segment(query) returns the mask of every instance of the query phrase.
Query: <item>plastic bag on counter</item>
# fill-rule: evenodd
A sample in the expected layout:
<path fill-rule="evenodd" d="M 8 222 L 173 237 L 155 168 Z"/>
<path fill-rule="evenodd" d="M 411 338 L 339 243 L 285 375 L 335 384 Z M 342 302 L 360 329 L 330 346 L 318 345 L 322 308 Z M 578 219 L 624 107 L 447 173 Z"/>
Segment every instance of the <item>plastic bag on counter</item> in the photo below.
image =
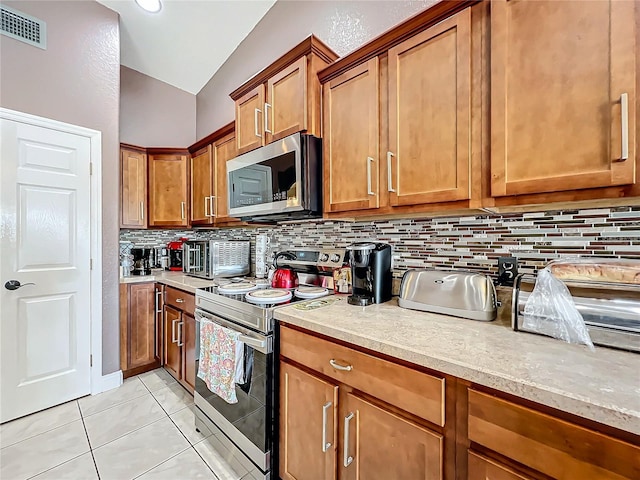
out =
<path fill-rule="evenodd" d="M 524 310 L 523 327 L 528 330 L 563 340 L 569 343 L 586 344 L 592 351 L 594 347 L 582 316 L 575 306 L 572 296 L 565 284 L 554 276 L 549 268 L 544 268 L 538 274 L 535 286 L 526 303 Z"/>

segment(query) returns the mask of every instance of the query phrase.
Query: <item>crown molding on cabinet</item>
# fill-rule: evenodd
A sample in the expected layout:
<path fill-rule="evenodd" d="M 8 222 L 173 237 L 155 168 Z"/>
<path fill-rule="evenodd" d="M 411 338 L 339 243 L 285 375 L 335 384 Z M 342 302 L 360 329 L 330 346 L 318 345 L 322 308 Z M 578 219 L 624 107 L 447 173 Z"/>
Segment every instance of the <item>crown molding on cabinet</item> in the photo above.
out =
<path fill-rule="evenodd" d="M 235 131 L 235 121 L 232 121 L 212 133 L 201 139 L 192 145 L 188 147 L 189 152 L 193 155 L 194 153 L 221 138 Z"/>

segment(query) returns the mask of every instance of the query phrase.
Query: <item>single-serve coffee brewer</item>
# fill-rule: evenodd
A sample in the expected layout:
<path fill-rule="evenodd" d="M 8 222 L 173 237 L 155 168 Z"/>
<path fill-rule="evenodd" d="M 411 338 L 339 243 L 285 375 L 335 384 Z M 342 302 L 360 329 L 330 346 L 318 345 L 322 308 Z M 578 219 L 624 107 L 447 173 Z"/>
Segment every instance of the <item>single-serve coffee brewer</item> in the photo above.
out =
<path fill-rule="evenodd" d="M 151 275 L 150 257 L 152 254 L 152 248 L 132 248 L 131 253 L 133 257 L 133 266 L 132 275 Z"/>
<path fill-rule="evenodd" d="M 392 293 L 391 247 L 388 243 L 358 242 L 347 247 L 352 275 L 352 290 L 353 294 L 348 297 L 348 304 L 364 306 L 374 303 L 382 303 L 391 299 Z"/>

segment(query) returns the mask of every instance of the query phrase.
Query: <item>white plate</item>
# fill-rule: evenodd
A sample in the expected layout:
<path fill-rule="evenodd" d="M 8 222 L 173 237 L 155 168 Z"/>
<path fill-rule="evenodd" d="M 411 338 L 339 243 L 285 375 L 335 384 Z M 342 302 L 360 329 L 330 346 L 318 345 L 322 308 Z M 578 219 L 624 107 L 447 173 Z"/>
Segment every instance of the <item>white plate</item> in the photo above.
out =
<path fill-rule="evenodd" d="M 253 291 L 246 294 L 246 298 L 249 302 L 259 304 L 276 304 L 288 301 L 292 298 L 292 294 L 290 291 L 283 289 L 262 289 Z"/>
<path fill-rule="evenodd" d="M 258 289 L 259 287 L 253 283 L 249 282 L 239 282 L 235 283 L 231 283 L 224 285 L 218 286 L 218 293 L 225 294 L 242 294 L 250 292 Z"/>
<path fill-rule="evenodd" d="M 302 299 L 310 299 L 319 298 L 328 295 L 329 291 L 325 288 L 321 287 L 302 286 L 304 287 L 298 287 L 295 291 L 295 296 Z"/>

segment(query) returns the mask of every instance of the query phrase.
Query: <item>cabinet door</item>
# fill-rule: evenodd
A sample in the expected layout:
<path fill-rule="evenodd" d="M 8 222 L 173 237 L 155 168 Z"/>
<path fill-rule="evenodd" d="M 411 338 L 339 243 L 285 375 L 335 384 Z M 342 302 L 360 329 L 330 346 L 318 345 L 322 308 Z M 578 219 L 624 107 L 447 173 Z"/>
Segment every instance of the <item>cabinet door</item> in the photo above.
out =
<path fill-rule="evenodd" d="M 180 336 L 182 347 L 182 352 L 183 356 L 182 360 L 183 376 L 185 382 L 190 388 L 192 392 L 195 388 L 195 381 L 196 373 L 195 369 L 196 335 L 196 323 L 194 317 L 186 313 L 182 313 L 182 322 Z"/>
<path fill-rule="evenodd" d="M 306 55 L 268 80 L 267 85 L 267 97 L 264 114 L 265 143 L 269 143 L 300 131 L 307 130 L 307 57 Z"/>
<path fill-rule="evenodd" d="M 128 228 L 145 228 L 147 225 L 147 155 L 143 152 L 125 149 L 121 149 L 121 227 Z"/>
<path fill-rule="evenodd" d="M 396 479 L 433 480 L 443 478 L 443 437 L 395 414 L 348 393 L 346 403 L 342 410 L 341 426 L 343 441 L 339 459 L 341 467 L 341 478 L 347 480 L 381 480 Z"/>
<path fill-rule="evenodd" d="M 195 225 L 207 225 L 213 223 L 213 207 L 212 203 L 214 176 L 212 156 L 212 147 L 209 146 L 203 151 L 192 157 L 190 162 L 191 166 L 190 172 L 191 184 L 191 223 Z"/>
<path fill-rule="evenodd" d="M 128 340 L 129 344 L 128 361 L 128 368 L 134 368 L 154 362 L 155 358 L 155 286 L 153 283 L 129 284 L 129 330 Z"/>
<path fill-rule="evenodd" d="M 281 362 L 280 379 L 280 477 L 284 480 L 328 480 L 336 478 L 337 432 L 337 413 L 338 387 L 285 362 Z"/>
<path fill-rule="evenodd" d="M 534 1 L 497 0 L 491 2 L 491 189 L 492 196 L 503 196 L 630 184 L 635 182 L 635 55 L 635 2 L 598 0 L 583 2 L 546 0 Z M 628 150 L 628 159 L 622 154 L 622 143 Z"/>
<path fill-rule="evenodd" d="M 237 156 L 236 142 L 234 134 L 230 134 L 215 142 L 213 147 L 214 151 L 216 178 L 215 195 L 213 205 L 213 213 L 216 224 L 225 223 L 238 220 L 228 215 L 228 183 L 226 165 L 227 161 Z"/>
<path fill-rule="evenodd" d="M 510 469 L 509 468 L 472 452 L 468 452 L 468 480 L 531 480 L 531 479 L 515 472 Z"/>
<path fill-rule="evenodd" d="M 188 164 L 186 155 L 161 154 L 161 155 L 149 155 L 149 226 L 188 226 L 187 181 L 187 170 Z"/>
<path fill-rule="evenodd" d="M 182 355 L 180 345 L 178 344 L 179 324 L 181 320 L 181 312 L 169 306 L 164 305 L 164 349 L 165 369 L 178 380 L 182 379 L 181 372 Z"/>
<path fill-rule="evenodd" d="M 389 68 L 389 141 L 390 149 L 387 153 L 387 178 L 384 182 L 389 193 L 389 201 L 391 206 L 412 205 L 469 199 L 470 195 L 469 167 L 471 159 L 470 129 L 471 77 L 471 9 L 467 9 L 390 49 L 388 54 Z"/>
<path fill-rule="evenodd" d="M 164 286 L 161 284 L 155 284 L 155 358 L 160 362 L 160 366 L 164 364 L 164 339 L 163 310 Z"/>
<path fill-rule="evenodd" d="M 330 81 L 323 86 L 325 163 L 324 184 L 325 212 L 337 212 L 374 208 L 379 206 L 378 157 L 379 121 L 378 59 L 376 57 Z"/>
<path fill-rule="evenodd" d="M 238 154 L 244 153 L 264 145 L 263 126 L 264 90 L 264 83 L 257 87 L 240 98 L 235 102 L 236 122 L 235 130 Z"/>

